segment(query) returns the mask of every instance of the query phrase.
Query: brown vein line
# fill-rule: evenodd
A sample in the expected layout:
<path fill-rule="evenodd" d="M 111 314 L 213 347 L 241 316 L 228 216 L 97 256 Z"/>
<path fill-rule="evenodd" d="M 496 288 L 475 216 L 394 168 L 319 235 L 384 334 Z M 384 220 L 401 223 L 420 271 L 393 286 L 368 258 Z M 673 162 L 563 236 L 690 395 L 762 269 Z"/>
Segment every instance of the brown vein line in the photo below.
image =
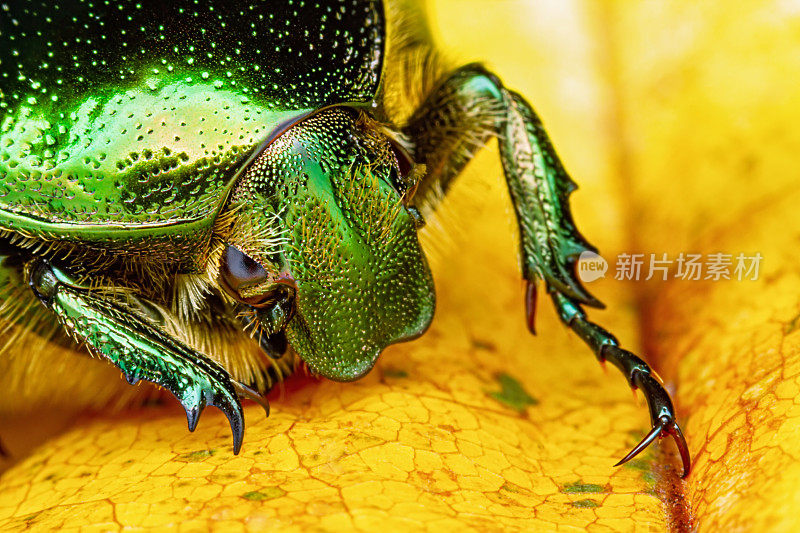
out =
<path fill-rule="evenodd" d="M 588 19 L 592 21 L 591 29 L 595 35 L 595 59 L 599 76 L 605 79 L 608 88 L 603 96 L 605 101 L 603 121 L 606 126 L 607 147 L 616 179 L 614 185 L 619 197 L 623 199 L 621 216 L 627 233 L 626 240 L 630 250 L 639 250 L 641 245 L 636 229 L 636 221 L 640 219 L 642 208 L 635 203 L 632 192 L 635 179 L 631 159 L 631 133 L 627 127 L 627 115 L 625 105 L 625 88 L 621 79 L 622 65 L 620 50 L 626 44 L 619 37 L 622 31 L 617 22 L 623 9 L 633 9 L 627 2 L 587 2 Z M 676 468 L 665 468 L 665 464 L 673 462 L 674 458 L 660 447 L 656 454 L 657 492 L 663 504 L 667 518 L 667 529 L 676 532 L 691 531 L 696 525 L 696 520 L 692 512 L 691 502 L 686 501 L 685 482 L 679 479 Z M 647 306 L 648 296 L 645 290 L 636 290 L 633 295 L 636 308 L 639 334 L 643 346 L 647 346 L 647 340 L 652 333 L 652 325 L 643 311 Z M 677 411 L 683 411 L 678 402 Z M 652 366 L 658 371 L 657 365 Z"/>

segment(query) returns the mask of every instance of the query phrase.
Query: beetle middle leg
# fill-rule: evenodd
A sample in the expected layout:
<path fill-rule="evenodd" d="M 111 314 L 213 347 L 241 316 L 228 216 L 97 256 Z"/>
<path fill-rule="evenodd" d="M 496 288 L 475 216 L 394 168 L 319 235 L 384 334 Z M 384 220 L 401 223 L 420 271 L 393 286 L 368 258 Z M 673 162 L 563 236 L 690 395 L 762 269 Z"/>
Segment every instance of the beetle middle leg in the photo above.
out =
<path fill-rule="evenodd" d="M 473 155 L 492 137 L 497 137 L 505 176 L 516 214 L 521 241 L 522 275 L 528 284 L 526 298 L 528 328 L 533 332 L 537 282 L 543 281 L 563 322 L 589 345 L 601 361 L 609 361 L 622 371 L 631 387 L 642 389 L 649 406 L 653 429 L 618 465 L 631 459 L 645 448 L 657 437 L 672 436 L 680 451 L 685 477 L 690 469 L 690 458 L 686 442 L 677 423 L 674 409 L 668 393 L 647 364 L 632 353 L 620 348 L 616 339 L 607 331 L 590 321 L 581 306 L 604 307 L 601 303 L 585 290 L 575 276 L 575 263 L 581 252 L 595 250 L 576 229 L 569 207 L 568 195 L 577 188 L 564 169 L 537 115 L 521 96 L 505 88 L 498 78 L 479 65 L 468 65 L 453 72 L 440 83 L 413 114 L 403 129 L 413 145 L 415 160 L 426 165 L 429 174 L 419 183 L 414 203 L 424 212 L 432 210 Z"/>

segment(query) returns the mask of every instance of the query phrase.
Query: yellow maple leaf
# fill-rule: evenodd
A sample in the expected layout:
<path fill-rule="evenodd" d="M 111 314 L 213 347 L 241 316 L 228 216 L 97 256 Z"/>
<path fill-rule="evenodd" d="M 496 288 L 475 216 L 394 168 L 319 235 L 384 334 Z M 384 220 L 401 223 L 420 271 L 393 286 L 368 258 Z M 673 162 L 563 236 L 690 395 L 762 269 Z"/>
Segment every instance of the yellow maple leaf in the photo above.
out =
<path fill-rule="evenodd" d="M 439 303 L 433 328 L 420 340 L 388 348 L 371 374 L 357 383 L 341 384 L 295 377 L 271 397 L 273 415 L 266 420 L 256 406 L 246 407 L 247 433 L 241 455 L 231 456 L 228 425 L 220 413 L 206 412 L 195 434 L 186 432 L 183 412 L 171 405 L 87 417 L 34 451 L 0 477 L 0 529 L 178 527 L 189 530 L 221 529 L 552 530 L 680 530 L 693 524 L 704 530 L 793 531 L 800 529 L 797 450 L 800 380 L 800 260 L 795 161 L 800 135 L 792 125 L 800 114 L 800 91 L 790 79 L 800 70 L 795 41 L 800 19 L 791 2 L 703 3 L 551 2 L 524 4 L 440 0 L 431 9 L 444 42 L 457 42 L 462 59 L 488 57 L 510 86 L 520 89 L 536 105 L 581 191 L 573 196 L 577 223 L 608 259 L 619 253 L 760 253 L 765 258 L 757 281 L 655 281 L 624 284 L 607 278 L 590 286 L 610 308 L 592 315 L 631 348 L 640 346 L 677 392 L 676 401 L 696 467 L 686 483 L 678 481 L 670 444 L 619 469 L 611 467 L 649 427 L 647 413 L 612 367 L 606 376 L 587 349 L 542 305 L 535 339 L 525 329 L 514 233 L 499 167 L 490 150 L 480 156 L 445 204 L 444 231 L 431 227 L 425 243 L 433 253 Z"/>

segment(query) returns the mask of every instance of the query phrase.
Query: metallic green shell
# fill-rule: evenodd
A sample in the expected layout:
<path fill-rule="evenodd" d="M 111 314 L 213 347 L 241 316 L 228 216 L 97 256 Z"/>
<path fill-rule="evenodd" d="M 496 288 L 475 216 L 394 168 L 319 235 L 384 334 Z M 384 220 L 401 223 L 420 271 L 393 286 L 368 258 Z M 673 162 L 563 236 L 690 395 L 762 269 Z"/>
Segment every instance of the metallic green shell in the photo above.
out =
<path fill-rule="evenodd" d="M 94 247 L 182 261 L 208 239 L 214 221 L 237 175 L 279 125 L 308 111 L 336 103 L 370 103 L 377 92 L 382 65 L 385 30 L 383 6 L 378 0 L 334 0 L 323 2 L 295 0 L 250 1 L 201 1 L 83 2 L 74 0 L 60 3 L 17 1 L 0 7 L 0 228 L 37 238 L 73 241 Z"/>

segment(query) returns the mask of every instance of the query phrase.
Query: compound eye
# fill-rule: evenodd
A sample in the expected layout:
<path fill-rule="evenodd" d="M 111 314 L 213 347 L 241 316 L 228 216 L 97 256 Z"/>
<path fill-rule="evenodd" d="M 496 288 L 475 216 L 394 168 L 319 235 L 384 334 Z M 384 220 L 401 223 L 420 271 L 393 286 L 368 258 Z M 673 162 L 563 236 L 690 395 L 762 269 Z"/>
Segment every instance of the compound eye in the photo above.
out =
<path fill-rule="evenodd" d="M 286 273 L 272 274 L 268 273 L 261 264 L 234 246 L 228 245 L 220 266 L 220 284 L 225 291 L 236 300 L 252 307 L 267 308 L 277 304 L 293 306 L 294 297 L 297 287 L 293 278 Z M 284 314 L 290 317 L 291 313 Z"/>
<path fill-rule="evenodd" d="M 232 296 L 238 300 L 254 305 L 259 302 L 245 301 L 241 295 L 242 289 L 262 283 L 268 279 L 268 273 L 259 263 L 232 245 L 228 245 L 222 260 L 220 271 L 220 276 L 224 286 Z M 246 300 L 251 300 L 254 298 L 249 298 Z"/>

